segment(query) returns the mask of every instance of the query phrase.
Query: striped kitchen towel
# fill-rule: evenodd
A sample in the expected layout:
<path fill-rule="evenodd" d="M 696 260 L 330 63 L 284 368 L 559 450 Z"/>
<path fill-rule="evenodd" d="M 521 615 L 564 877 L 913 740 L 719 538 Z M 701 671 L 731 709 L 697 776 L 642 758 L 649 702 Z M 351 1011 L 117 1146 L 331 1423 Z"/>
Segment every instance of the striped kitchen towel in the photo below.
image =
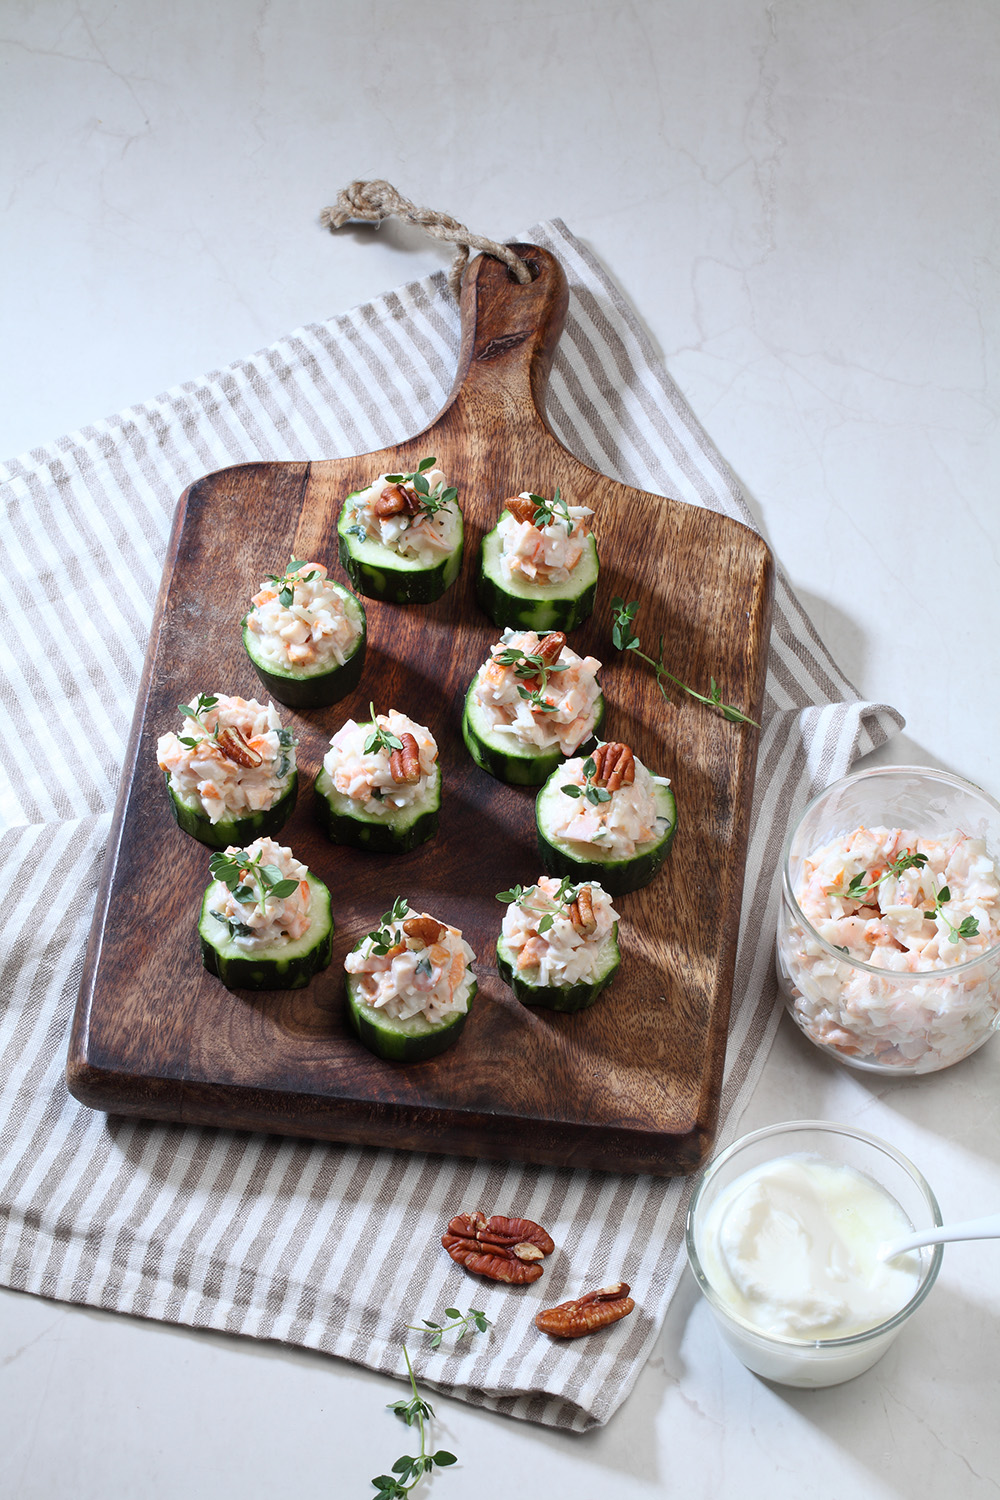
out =
<path fill-rule="evenodd" d="M 476 1285 L 475 1296 L 495 1325 L 487 1337 L 414 1355 L 422 1379 L 480 1406 L 577 1431 L 606 1421 L 626 1396 L 653 1344 L 681 1272 L 685 1182 L 473 1161 L 108 1118 L 69 1098 L 62 1073 L 98 876 L 176 497 L 200 473 L 245 460 L 348 456 L 400 442 L 432 420 L 449 391 L 459 344 L 458 311 L 439 273 L 346 314 L 299 330 L 256 355 L 56 442 L 0 469 L 3 490 L 0 780 L 5 888 L 0 1044 L 0 1283 L 49 1297 L 323 1350 L 388 1373 L 401 1374 L 404 1328 L 473 1293 L 439 1245 L 440 1228 L 457 1205 L 495 1205 L 546 1224 L 573 1269 L 573 1283 L 547 1282 L 552 1302 L 621 1275 L 640 1291 L 641 1311 L 586 1347 L 541 1339 L 502 1288 Z M 788 820 L 806 798 L 902 725 L 893 708 L 859 701 L 779 575 L 721 1119 L 735 1121 L 762 1069 L 777 1020 L 771 949 L 779 855 Z M 562 442 L 592 466 L 626 482 L 752 523 L 732 474 L 659 364 L 636 318 L 606 274 L 558 220 L 523 235 L 560 257 L 572 287 L 569 314 L 552 373 L 547 413 Z"/>

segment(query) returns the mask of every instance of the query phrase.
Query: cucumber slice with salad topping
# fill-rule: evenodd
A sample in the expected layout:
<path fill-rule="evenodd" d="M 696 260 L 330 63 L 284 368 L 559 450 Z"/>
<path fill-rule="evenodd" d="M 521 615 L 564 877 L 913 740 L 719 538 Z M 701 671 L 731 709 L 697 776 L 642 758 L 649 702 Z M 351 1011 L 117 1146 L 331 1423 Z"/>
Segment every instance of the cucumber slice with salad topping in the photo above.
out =
<path fill-rule="evenodd" d="M 497 967 L 501 978 L 512 990 L 517 999 L 525 1005 L 543 1007 L 566 1013 L 575 1012 L 592 1006 L 616 975 L 622 961 L 617 939 L 619 925 L 615 923 L 613 932 L 602 944 L 595 962 L 594 979 L 581 980 L 569 985 L 540 984 L 537 979 L 538 970 L 517 972 L 517 957 L 501 936 L 496 946 Z"/>
<path fill-rule="evenodd" d="M 676 829 L 677 811 L 675 796 L 664 778 L 654 777 L 635 759 L 635 782 L 610 789 L 600 763 L 604 752 L 628 749 L 616 743 L 600 746 L 586 761 L 572 760 L 557 768 L 536 797 L 536 822 L 539 856 L 548 874 L 580 881 L 595 879 L 612 895 L 622 895 L 651 883 L 670 849 Z M 606 810 L 612 798 L 624 795 L 640 826 L 652 832 L 637 840 L 619 832 L 621 820 L 609 821 Z M 593 827 L 583 828 L 583 820 L 574 818 L 578 809 L 588 815 Z"/>
<path fill-rule="evenodd" d="M 405 853 L 433 837 L 437 833 L 441 796 L 441 774 L 436 745 L 429 730 L 394 710 L 377 717 L 371 704 L 372 720 L 358 724 L 349 719 L 334 736 L 315 784 L 319 820 L 331 841 L 378 853 Z M 367 797 L 339 791 L 335 780 L 355 793 L 367 790 Z"/>
<path fill-rule="evenodd" d="M 307 709 L 329 706 L 349 694 L 358 684 L 363 668 L 366 644 L 366 617 L 363 605 L 347 587 L 327 577 L 323 565 L 293 559 L 282 577 L 271 575 L 265 582 L 242 622 L 243 645 L 260 679 L 274 698 L 292 708 Z"/>
<path fill-rule="evenodd" d="M 224 849 L 232 846 L 244 847 L 260 837 L 273 835 L 281 830 L 290 818 L 296 804 L 298 785 L 298 774 L 296 770 L 291 776 L 282 795 L 270 808 L 237 816 L 213 823 L 197 802 L 184 799 L 171 787 L 169 774 L 166 779 L 169 798 L 175 820 L 181 829 L 211 848 Z"/>
<path fill-rule="evenodd" d="M 618 915 L 598 881 L 574 885 L 568 877 L 561 880 L 545 876 L 527 889 L 517 886 L 496 896 L 507 908 L 496 948 L 497 966 L 501 977 L 522 1003 L 570 1013 L 592 1006 L 617 973 L 621 958 L 618 942 Z"/>
<path fill-rule="evenodd" d="M 507 501 L 497 526 L 483 538 L 477 582 L 477 600 L 497 626 L 533 630 L 539 633 L 556 630 L 570 631 L 586 620 L 593 611 L 598 574 L 598 557 L 595 539 L 586 529 L 590 511 L 587 507 L 568 505 L 557 488 L 553 501 L 526 493 Z"/>
<path fill-rule="evenodd" d="M 479 680 L 478 672 L 467 690 L 462 723 L 463 741 L 476 764 L 500 781 L 516 785 L 541 785 L 566 758 L 558 745 L 543 749 L 519 745 L 509 734 L 499 733 L 491 726 L 481 704 L 476 700 L 475 693 Z M 587 750 L 593 746 L 604 717 L 604 700 L 602 694 L 595 703 L 593 731 L 578 749 Z"/>
<path fill-rule="evenodd" d="M 433 457 L 423 459 L 412 474 L 380 476 L 369 488 L 346 496 L 337 522 L 340 561 L 356 590 L 367 596 L 393 604 L 418 604 L 436 602 L 455 581 L 461 568 L 464 532 L 463 519 L 454 487 L 447 487 Z"/>
<path fill-rule="evenodd" d="M 229 987 L 257 990 L 302 988 L 331 962 L 334 925 L 328 887 L 287 851 L 265 838 L 242 850 L 214 855 L 209 866 L 214 878 L 205 892 L 198 927 L 203 962 L 207 970 Z"/>

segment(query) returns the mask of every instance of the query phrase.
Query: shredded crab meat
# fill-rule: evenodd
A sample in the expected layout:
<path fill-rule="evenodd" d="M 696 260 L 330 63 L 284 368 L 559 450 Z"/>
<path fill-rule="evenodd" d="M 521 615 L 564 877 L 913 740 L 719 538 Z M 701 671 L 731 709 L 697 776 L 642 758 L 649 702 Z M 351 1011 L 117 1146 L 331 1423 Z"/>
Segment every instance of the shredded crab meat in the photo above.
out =
<path fill-rule="evenodd" d="M 425 797 L 435 776 L 438 749 L 430 730 L 395 710 L 376 716 L 375 723 L 401 741 L 404 734 L 412 735 L 418 747 L 420 776 L 415 782 L 400 782 L 393 779 L 391 768 L 391 752 L 382 746 L 367 753 L 364 748 L 372 733 L 372 725 L 348 720 L 333 737 L 323 763 L 338 793 L 355 801 L 368 815 L 389 816 L 393 810 L 410 806 Z"/>
<path fill-rule="evenodd" d="M 563 646 L 557 661 L 567 669 L 550 673 L 541 695 L 552 711 L 546 711 L 525 699 L 518 690 L 535 685 L 517 676 L 514 664 L 506 665 L 496 658 L 511 647 L 526 655 L 536 655 L 543 638 L 534 632 L 506 629 L 501 638 L 491 649 L 491 655 L 480 671 L 475 696 L 493 733 L 499 736 L 508 736 L 520 746 L 545 750 L 558 746 L 562 754 L 569 755 L 593 733 L 601 690 L 595 678 L 602 663 L 592 656 L 580 658 L 568 645 Z"/>
<path fill-rule="evenodd" d="M 287 584 L 292 590 L 292 602 L 286 606 L 280 602 L 281 586 L 266 580 L 252 600 L 252 607 L 246 618 L 246 628 L 256 639 L 258 653 L 265 663 L 286 670 L 290 668 L 317 670 L 343 665 L 361 632 L 361 626 L 348 616 L 344 597 L 321 563 L 305 562 L 295 573 L 286 575 Z"/>
<path fill-rule="evenodd" d="M 378 954 L 372 950 L 377 946 L 371 934 L 345 958 L 345 971 L 358 979 L 357 992 L 362 1003 L 395 1019 L 405 1020 L 418 1015 L 433 1025 L 454 1014 L 467 1012 L 474 978 L 471 969 L 475 954 L 458 929 L 435 919 L 445 929 L 434 942 L 426 943 L 418 936 L 408 935 L 403 931 L 404 923 L 415 917 L 428 917 L 428 913 L 418 913 L 407 906 L 404 914 L 382 929 L 389 934 L 388 953 Z"/>
<path fill-rule="evenodd" d="M 636 756 L 634 780 L 611 792 L 609 800 L 595 803 L 586 798 L 585 758 L 575 758 L 566 762 L 559 770 L 559 785 L 579 787 L 580 797 L 561 794 L 563 816 L 552 823 L 547 831 L 554 837 L 620 858 L 631 858 L 639 847 L 660 836 L 663 830 L 656 808 L 656 788 L 669 785 L 669 779 L 653 775 Z"/>
<path fill-rule="evenodd" d="M 530 520 L 520 520 L 505 510 L 496 528 L 501 545 L 499 559 L 502 576 L 507 583 L 519 578 L 537 584 L 558 584 L 567 581 L 582 557 L 589 532 L 588 519 L 594 513 L 589 507 L 570 504 L 567 509 L 572 522 L 571 529 L 557 514 L 548 525 L 538 527 Z M 524 491 L 518 498 L 530 502 L 530 494 Z"/>
<path fill-rule="evenodd" d="M 424 566 L 431 566 L 453 551 L 459 539 L 460 518 L 456 501 L 452 500 L 431 515 L 424 511 L 381 517 L 375 513 L 376 503 L 390 486 L 387 475 L 381 474 L 368 488 L 347 497 L 345 503 L 351 523 L 365 537 L 380 544 L 404 557 L 412 557 Z M 425 471 L 431 497 L 435 499 L 449 486 L 442 469 L 435 467 Z M 411 483 L 401 487 L 418 502 L 420 498 Z"/>
<path fill-rule="evenodd" d="M 812 931 L 794 918 L 781 922 L 778 946 L 778 968 L 792 994 L 793 1014 L 808 1036 L 853 1059 L 929 1072 L 960 1060 L 988 1037 L 1000 1012 L 1000 877 L 983 841 L 958 831 L 942 839 L 923 838 L 908 829 L 858 828 L 816 850 L 803 860 L 795 885 L 796 900 Z M 906 854 L 925 855 L 927 863 L 889 874 L 889 866 Z M 859 960 L 884 974 L 857 968 L 850 960 Z M 854 879 L 861 878 L 857 895 L 846 894 Z M 941 906 L 936 898 L 946 886 L 949 899 Z"/>
<path fill-rule="evenodd" d="M 290 731 L 284 728 L 273 704 L 219 694 L 216 704 L 197 719 L 185 716 L 180 735 L 170 732 L 159 737 L 157 751 L 159 768 L 168 774 L 170 787 L 179 798 L 203 813 L 214 823 L 271 808 L 287 790 L 296 768 L 294 739 Z M 250 751 L 249 758 L 260 756 L 260 764 L 247 766 L 227 755 L 224 748 L 226 730 L 235 730 Z M 182 739 L 194 740 L 193 746 L 182 744 Z M 196 704 L 196 695 L 187 706 Z"/>
<path fill-rule="evenodd" d="M 596 979 L 601 950 L 619 917 L 607 893 L 597 881 L 588 882 L 596 925 L 593 933 L 581 934 L 574 926 L 568 909 L 580 887 L 571 885 L 562 903 L 557 898 L 562 882 L 544 875 L 515 902 L 508 906 L 503 919 L 502 932 L 506 944 L 517 956 L 516 967 L 541 985 L 565 986 Z M 543 934 L 538 932 L 539 924 L 547 914 L 553 921 Z"/>
<path fill-rule="evenodd" d="M 222 883 L 208 907 L 222 927 L 228 928 L 230 942 L 249 953 L 297 940 L 307 932 L 310 919 L 310 889 L 307 878 L 309 868 L 294 857 L 291 850 L 264 836 L 242 850 L 236 847 L 227 848 L 226 854 L 233 857 L 244 856 L 248 864 L 259 859 L 259 864 L 280 872 L 280 879 L 293 879 L 299 882 L 295 891 L 283 898 L 267 896 L 261 909 L 257 888 L 245 877 L 245 888 L 253 890 L 254 900 L 241 901 Z"/>

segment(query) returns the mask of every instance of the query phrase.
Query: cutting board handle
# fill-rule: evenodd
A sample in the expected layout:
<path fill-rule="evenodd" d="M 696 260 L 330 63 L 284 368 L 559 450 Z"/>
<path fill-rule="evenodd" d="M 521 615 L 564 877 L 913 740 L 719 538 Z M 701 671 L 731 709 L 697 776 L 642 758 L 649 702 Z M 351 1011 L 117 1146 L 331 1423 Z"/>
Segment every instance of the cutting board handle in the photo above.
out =
<path fill-rule="evenodd" d="M 511 246 L 536 274 L 530 284 L 519 284 L 503 262 L 484 254 L 474 259 L 464 278 L 461 300 L 462 335 L 457 373 L 449 399 L 435 424 L 491 429 L 494 442 L 499 435 L 498 426 L 534 416 L 544 422 L 544 398 L 553 355 L 564 324 L 568 303 L 568 285 L 562 266 L 552 254 L 538 246 L 516 243 Z"/>

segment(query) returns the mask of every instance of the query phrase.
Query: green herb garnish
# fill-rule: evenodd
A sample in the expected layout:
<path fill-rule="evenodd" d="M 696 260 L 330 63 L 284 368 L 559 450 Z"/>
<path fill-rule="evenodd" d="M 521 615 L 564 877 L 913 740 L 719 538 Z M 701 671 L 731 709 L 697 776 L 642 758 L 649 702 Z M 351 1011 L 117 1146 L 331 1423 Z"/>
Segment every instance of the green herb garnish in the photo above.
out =
<path fill-rule="evenodd" d="M 566 527 L 568 533 L 572 533 L 574 522 L 569 513 L 567 502 L 562 499 L 559 487 L 556 487 L 553 499 L 549 501 L 535 494 L 529 494 L 528 498 L 536 506 L 533 518 L 533 524 L 538 530 L 556 520 L 561 521 Z"/>
<path fill-rule="evenodd" d="M 555 894 L 549 898 L 545 893 L 540 893 L 555 904 L 564 916 L 579 894 L 579 887 L 575 887 L 569 876 L 562 878 Z M 524 888 L 518 884 L 507 891 L 497 893 L 496 899 L 504 904 L 521 903 L 534 892 L 539 889 L 537 884 Z M 553 924 L 556 915 L 550 912 L 543 915 L 536 926 L 536 931 L 540 935 L 547 931 Z"/>
<path fill-rule="evenodd" d="M 453 487 L 444 488 L 441 480 L 432 491 L 425 473 L 436 465 L 436 457 L 431 456 L 422 459 L 413 473 L 385 476 L 387 483 L 410 486 L 418 498 L 420 511 L 432 516 L 439 511 L 449 509 L 451 504 L 457 497 L 457 488 Z"/>
<path fill-rule="evenodd" d="M 233 856 L 224 851 L 218 851 L 211 856 L 208 866 L 213 878 L 222 882 L 238 902 L 245 905 L 256 905 L 263 914 L 267 898 L 283 899 L 293 894 L 300 884 L 298 880 L 285 877 L 278 866 L 262 864 L 262 850 L 251 860 L 244 849 Z"/>
<path fill-rule="evenodd" d="M 543 696 L 550 675 L 568 670 L 569 663 L 549 663 L 538 654 L 526 653 L 515 647 L 506 647 L 494 656 L 493 660 L 502 665 L 513 667 L 515 677 L 519 679 L 517 691 L 519 696 L 540 712 L 549 713 L 557 712 L 556 706 L 547 702 Z M 534 679 L 537 685 L 529 690 L 526 683 Z"/>
<path fill-rule="evenodd" d="M 307 560 L 299 560 L 292 558 L 283 575 L 266 575 L 268 581 L 272 582 L 278 589 L 278 598 L 281 605 L 287 608 L 291 606 L 294 599 L 294 586 L 296 582 L 308 582 L 317 576 L 315 570 L 299 578 L 302 569 L 308 565 Z"/>
<path fill-rule="evenodd" d="M 200 693 L 194 705 L 178 704 L 178 711 L 183 717 L 193 719 L 200 727 L 207 737 L 210 733 L 204 722 L 204 714 L 218 704 L 218 697 Z M 179 742 L 189 748 L 194 748 L 198 745 L 198 741 L 195 737 L 183 736 L 178 736 Z M 213 736 L 218 739 L 219 727 L 217 723 Z"/>
<path fill-rule="evenodd" d="M 370 713 L 374 727 L 373 732 L 366 741 L 364 747 L 364 753 L 369 754 L 384 749 L 389 752 L 402 748 L 402 742 L 387 729 L 380 727 L 377 722 L 373 703 L 370 702 Z"/>
<path fill-rule="evenodd" d="M 392 929 L 405 918 L 409 905 L 407 898 L 397 896 L 391 909 L 382 915 L 379 927 L 365 936 L 372 941 L 372 953 L 383 957 L 398 939 L 398 933 Z"/>
<path fill-rule="evenodd" d="M 564 784 L 560 789 L 562 793 L 573 798 L 583 797 L 594 806 L 610 801 L 612 793 L 606 788 L 595 785 L 596 765 L 593 758 L 588 758 L 584 763 L 582 769 L 585 780 L 585 787 L 581 788 L 575 784 Z"/>
<path fill-rule="evenodd" d="M 407 1348 L 402 1344 L 412 1395 L 409 1401 L 401 1400 L 388 1404 L 387 1409 L 395 1413 L 408 1427 L 417 1426 L 420 1442 L 419 1455 L 402 1455 L 392 1466 L 390 1473 L 377 1476 L 371 1481 L 377 1491 L 372 1500 L 403 1500 L 415 1487 L 422 1477 L 434 1468 L 449 1467 L 457 1462 L 457 1457 L 444 1449 L 432 1454 L 427 1453 L 427 1434 L 426 1425 L 434 1416 L 433 1407 L 420 1396 Z M 462 1339 L 466 1333 L 485 1332 L 491 1324 L 481 1311 L 472 1309 L 464 1316 L 456 1308 L 446 1309 L 445 1316 L 452 1321 L 443 1326 L 426 1319 L 423 1326 L 406 1325 L 414 1330 L 431 1334 L 430 1348 L 438 1348 L 444 1335 L 457 1330 L 457 1338 Z"/>
<path fill-rule="evenodd" d="M 961 938 L 966 939 L 977 935 L 979 931 L 978 919 L 970 915 L 964 918 L 960 925 L 956 928 L 941 909 L 951 899 L 950 888 L 944 884 L 936 894 L 934 908 L 923 912 L 924 918 L 928 920 L 936 920 L 937 916 L 941 915 L 948 930 L 950 942 L 957 943 Z"/>
<path fill-rule="evenodd" d="M 627 604 L 621 597 L 612 599 L 612 640 L 618 650 L 631 650 L 654 669 L 661 694 L 667 700 L 668 695 L 663 682 L 664 677 L 685 693 L 709 707 L 717 710 L 723 718 L 731 722 L 750 724 L 759 728 L 759 724 L 736 707 L 722 702 L 720 689 L 714 677 L 710 677 L 710 694 L 705 695 L 686 685 L 666 668 L 663 661 L 663 636 L 659 640 L 659 654 L 656 660 L 640 650 L 640 641 L 632 627 L 640 606 L 638 600 Z"/>
<path fill-rule="evenodd" d="M 866 896 L 877 889 L 888 878 L 897 878 L 906 870 L 912 868 L 923 868 L 929 862 L 926 854 L 907 850 L 902 854 L 889 861 L 882 874 L 869 881 L 863 871 L 853 877 L 846 890 L 832 889 L 829 894 L 849 899 L 863 901 Z"/>

